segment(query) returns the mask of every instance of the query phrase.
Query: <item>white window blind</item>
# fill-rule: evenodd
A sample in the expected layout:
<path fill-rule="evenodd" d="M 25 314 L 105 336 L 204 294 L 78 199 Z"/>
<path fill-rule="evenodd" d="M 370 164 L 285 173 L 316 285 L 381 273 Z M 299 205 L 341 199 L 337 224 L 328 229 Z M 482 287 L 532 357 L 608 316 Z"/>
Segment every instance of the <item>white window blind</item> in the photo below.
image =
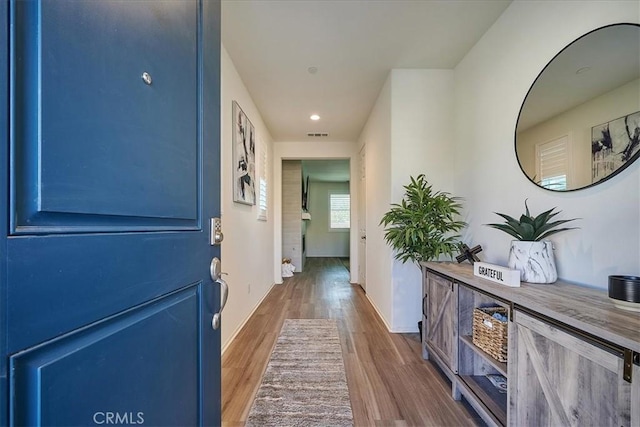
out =
<path fill-rule="evenodd" d="M 569 173 L 569 151 L 568 136 L 566 136 L 547 142 L 536 145 L 536 156 L 537 160 L 536 164 L 537 182 L 543 187 L 555 190 L 566 190 Z"/>
<path fill-rule="evenodd" d="M 268 168 L 267 147 L 262 141 L 259 145 L 260 149 L 258 159 L 258 186 L 257 209 L 257 219 L 263 221 L 267 221 L 268 197 L 268 189 L 267 174 Z"/>
<path fill-rule="evenodd" d="M 330 194 L 330 229 L 350 229 L 350 194 Z"/>

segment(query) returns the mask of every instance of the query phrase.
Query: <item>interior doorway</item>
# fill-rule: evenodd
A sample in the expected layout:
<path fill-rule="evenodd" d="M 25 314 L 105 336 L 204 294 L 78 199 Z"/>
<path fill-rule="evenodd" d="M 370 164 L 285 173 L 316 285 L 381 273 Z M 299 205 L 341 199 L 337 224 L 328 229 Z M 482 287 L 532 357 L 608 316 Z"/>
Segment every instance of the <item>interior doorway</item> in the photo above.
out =
<path fill-rule="evenodd" d="M 279 284 L 284 282 L 281 274 L 283 253 L 283 236 L 284 232 L 282 211 L 284 198 L 282 182 L 282 166 L 284 161 L 293 160 L 308 161 L 315 160 L 348 162 L 349 168 L 348 174 L 351 209 L 350 224 L 353 228 L 349 233 L 349 247 L 350 283 L 358 283 L 358 235 L 357 231 L 358 189 L 357 179 L 358 175 L 358 149 L 352 144 L 341 142 L 327 142 L 320 146 L 295 143 L 279 143 L 274 145 L 273 180 L 274 197 L 273 201 L 274 237 L 274 283 Z M 305 243 L 307 254 L 309 250 L 309 243 L 306 236 Z M 335 164 L 327 163 L 323 170 L 327 170 Z M 309 185 L 312 193 L 313 184 L 310 178 Z M 309 208 L 313 201 L 309 199 Z M 301 200 L 297 207 L 301 208 Z M 313 216 L 310 221 L 314 221 Z"/>
<path fill-rule="evenodd" d="M 296 267 L 296 272 L 304 271 L 304 267 L 307 257 L 329 258 L 339 258 L 345 267 L 350 271 L 352 214 L 351 193 L 351 159 L 282 159 L 282 225 L 281 229 L 282 247 L 282 257 L 291 259 Z"/>
<path fill-rule="evenodd" d="M 350 258 L 351 201 L 350 186 L 350 159 L 330 159 L 328 160 L 302 160 L 303 192 L 305 219 L 302 224 L 305 237 L 306 253 L 307 257 L 332 257 L 346 260 Z"/>

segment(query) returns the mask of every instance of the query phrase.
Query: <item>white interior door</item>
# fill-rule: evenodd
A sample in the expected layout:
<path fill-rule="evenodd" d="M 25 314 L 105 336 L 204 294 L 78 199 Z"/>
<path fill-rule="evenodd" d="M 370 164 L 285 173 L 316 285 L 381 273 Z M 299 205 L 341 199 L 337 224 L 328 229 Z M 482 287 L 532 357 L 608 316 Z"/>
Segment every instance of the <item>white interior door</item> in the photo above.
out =
<path fill-rule="evenodd" d="M 365 161 L 365 145 L 362 146 L 359 158 L 360 165 L 359 174 L 359 197 L 358 216 L 359 238 L 358 263 L 358 282 L 362 288 L 366 290 L 366 184 Z"/>

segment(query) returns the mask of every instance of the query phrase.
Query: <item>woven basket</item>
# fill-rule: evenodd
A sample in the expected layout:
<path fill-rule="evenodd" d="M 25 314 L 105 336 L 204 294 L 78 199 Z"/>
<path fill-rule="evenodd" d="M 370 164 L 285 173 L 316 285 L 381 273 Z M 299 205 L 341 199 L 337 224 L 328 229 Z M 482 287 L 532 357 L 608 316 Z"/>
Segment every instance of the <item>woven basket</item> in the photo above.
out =
<path fill-rule="evenodd" d="M 507 362 L 507 350 L 508 324 L 492 317 L 495 312 L 507 315 L 507 309 L 502 307 L 486 307 L 484 308 L 475 308 L 473 316 L 473 335 L 472 340 L 475 345 L 480 348 L 500 362 Z"/>

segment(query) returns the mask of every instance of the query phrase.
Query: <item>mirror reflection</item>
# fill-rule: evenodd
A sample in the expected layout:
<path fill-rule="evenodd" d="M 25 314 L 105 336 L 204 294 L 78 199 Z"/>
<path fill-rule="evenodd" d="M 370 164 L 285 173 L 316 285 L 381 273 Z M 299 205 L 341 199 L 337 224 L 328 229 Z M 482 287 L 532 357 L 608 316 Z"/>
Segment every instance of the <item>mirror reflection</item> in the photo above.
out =
<path fill-rule="evenodd" d="M 612 177 L 634 162 L 640 155 L 640 26 L 635 24 L 617 24 L 598 29 L 576 40 L 556 56 L 542 71 L 530 89 L 523 103 L 516 127 L 515 144 L 517 158 L 522 170 L 531 181 L 544 188 L 557 191 L 575 190 L 595 185 Z"/>

